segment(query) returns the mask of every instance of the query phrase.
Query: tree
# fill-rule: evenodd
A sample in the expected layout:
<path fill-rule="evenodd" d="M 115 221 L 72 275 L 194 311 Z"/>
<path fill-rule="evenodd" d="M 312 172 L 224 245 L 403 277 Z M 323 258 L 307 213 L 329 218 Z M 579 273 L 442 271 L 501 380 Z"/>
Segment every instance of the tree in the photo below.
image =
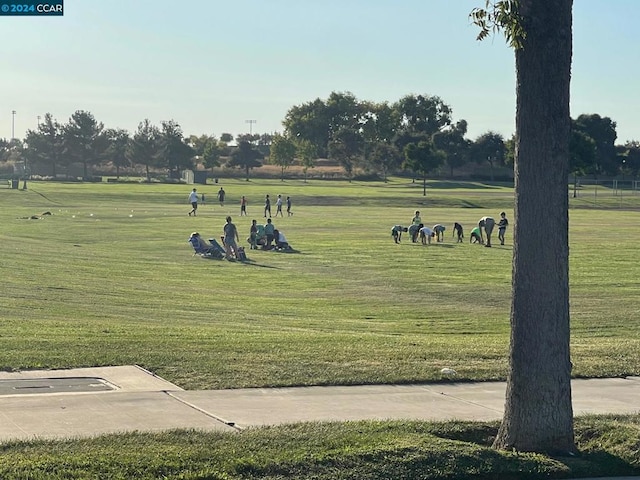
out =
<path fill-rule="evenodd" d="M 635 178 L 637 178 L 640 171 L 640 142 L 634 140 L 632 141 L 627 141 L 623 147 L 624 152 L 623 153 L 624 157 L 623 164 L 622 168 L 624 173 L 628 174 Z"/>
<path fill-rule="evenodd" d="M 467 124 L 466 120 L 460 120 L 454 125 L 444 130 L 438 132 L 433 135 L 434 145 L 445 153 L 446 157 L 446 163 L 450 170 L 450 176 L 453 177 L 453 172 L 455 168 L 459 168 L 467 163 L 470 146 L 470 142 L 464 138 L 467 132 Z"/>
<path fill-rule="evenodd" d="M 256 168 L 262 166 L 261 160 L 263 159 L 263 155 L 250 143 L 246 141 L 241 141 L 235 150 L 231 153 L 231 157 L 227 163 L 227 167 L 236 167 L 245 169 L 246 175 L 246 181 L 249 181 L 249 173 L 252 168 Z"/>
<path fill-rule="evenodd" d="M 83 164 L 83 178 L 88 179 L 88 169 L 89 165 L 96 165 L 104 159 L 108 146 L 108 139 L 104 130 L 104 125 L 96 120 L 90 112 L 78 110 L 71 117 L 69 121 L 63 128 L 63 142 L 66 150 L 70 158 L 75 161 Z"/>
<path fill-rule="evenodd" d="M 618 165 L 616 161 L 615 142 L 617 137 L 616 128 L 616 123 L 607 117 L 602 117 L 597 114 L 581 114 L 575 121 L 574 128 L 592 138 L 595 143 L 596 149 L 596 157 L 592 172 L 596 174 L 617 175 Z"/>
<path fill-rule="evenodd" d="M 542 1 L 538 0 L 486 1 L 486 9 L 475 9 L 470 18 L 482 29 L 479 38 L 487 37 L 494 28 L 502 29 L 515 52 L 517 80 L 515 183 L 515 217 L 512 280 L 511 331 L 505 412 L 494 444 L 497 448 L 545 452 L 567 453 L 575 451 L 571 389 L 568 253 L 568 199 L 566 183 L 569 170 L 570 117 L 569 112 L 570 80 L 572 48 L 572 0 Z M 545 235 L 540 234 L 540 226 L 545 224 Z"/>
<path fill-rule="evenodd" d="M 116 177 L 119 178 L 120 168 L 129 166 L 131 164 L 127 154 L 128 153 L 130 138 L 128 132 L 123 129 L 107 129 L 106 134 L 108 141 L 107 156 L 116 168 Z"/>
<path fill-rule="evenodd" d="M 437 96 L 421 95 L 406 95 L 393 105 L 396 115 L 399 120 L 395 142 L 399 149 L 403 149 L 408 143 L 418 143 L 423 140 L 431 140 L 434 134 L 443 129 L 451 123 L 451 108 L 446 104 Z"/>
<path fill-rule="evenodd" d="M 436 149 L 432 142 L 426 141 L 422 141 L 418 143 L 411 143 L 406 146 L 404 150 L 405 160 L 405 166 L 423 178 L 423 196 L 426 196 L 426 181 L 428 174 L 439 167 L 444 161 L 445 156 L 444 152 Z"/>
<path fill-rule="evenodd" d="M 129 146 L 128 153 L 128 157 L 133 165 L 143 165 L 145 168 L 147 182 L 151 183 L 150 172 L 150 167 L 157 165 L 156 159 L 158 155 L 158 144 L 160 133 L 159 129 L 151 123 L 149 119 L 146 119 L 139 123 L 137 130 L 134 134 Z"/>
<path fill-rule="evenodd" d="M 272 138 L 272 141 L 270 151 L 270 158 L 269 156 L 270 163 L 277 165 L 281 167 L 281 181 L 284 181 L 284 171 L 294 162 L 296 151 L 296 147 L 294 142 L 289 138 L 276 133 Z"/>
<path fill-rule="evenodd" d="M 595 143 L 591 137 L 574 127 L 574 122 L 572 122 L 571 134 L 569 147 L 570 155 L 569 161 L 570 165 L 569 170 L 574 176 L 573 198 L 577 198 L 577 175 L 583 175 L 591 169 L 595 165 L 596 153 L 596 147 Z"/>
<path fill-rule="evenodd" d="M 179 178 L 182 171 L 186 169 L 192 169 L 194 166 L 193 159 L 195 155 L 194 149 L 185 141 L 181 127 L 177 122 L 171 120 L 161 122 L 162 127 L 158 139 L 158 165 L 167 169 L 171 178 Z"/>
<path fill-rule="evenodd" d="M 296 151 L 302 165 L 303 169 L 304 179 L 304 183 L 307 183 L 307 172 L 309 168 L 313 168 L 315 165 L 315 160 L 317 156 L 317 152 L 316 148 L 310 141 L 302 139 L 296 139 L 295 142 L 296 147 Z"/>
<path fill-rule="evenodd" d="M 478 163 L 483 163 L 485 160 L 490 166 L 490 171 L 491 181 L 494 181 L 494 167 L 497 165 L 504 165 L 506 150 L 503 135 L 489 131 L 478 137 L 471 146 L 472 154 Z"/>
<path fill-rule="evenodd" d="M 363 140 L 361 135 L 348 127 L 345 127 L 335 132 L 329 146 L 329 157 L 336 160 L 344 169 L 350 182 L 353 175 L 353 171 L 359 158 L 362 154 Z"/>
<path fill-rule="evenodd" d="M 38 162 L 51 166 L 51 175 L 55 178 L 57 174 L 57 167 L 64 163 L 64 154 L 63 133 L 62 126 L 54 119 L 50 113 L 46 113 L 43 120 L 38 126 L 37 131 L 28 130 L 26 136 L 25 141 L 27 148 L 25 152 L 30 162 Z"/>
<path fill-rule="evenodd" d="M 214 169 L 212 168 L 220 166 L 220 158 L 224 150 L 224 146 L 218 141 L 213 137 L 209 137 L 203 149 L 202 158 L 203 164 L 205 168 Z"/>
<path fill-rule="evenodd" d="M 225 143 L 227 144 L 233 141 L 233 135 L 229 133 L 223 133 L 220 137 L 220 141 Z"/>
<path fill-rule="evenodd" d="M 402 156 L 395 145 L 379 142 L 371 146 L 371 152 L 369 155 L 368 162 L 381 173 L 385 182 L 387 182 L 388 174 L 400 166 L 402 162 Z"/>

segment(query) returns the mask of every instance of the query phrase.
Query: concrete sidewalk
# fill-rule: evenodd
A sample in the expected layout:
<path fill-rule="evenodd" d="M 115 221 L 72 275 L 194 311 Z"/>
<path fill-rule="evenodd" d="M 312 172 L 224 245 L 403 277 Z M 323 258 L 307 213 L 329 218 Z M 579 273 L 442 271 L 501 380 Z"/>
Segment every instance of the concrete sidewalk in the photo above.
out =
<path fill-rule="evenodd" d="M 186 391 L 136 366 L 123 366 L 50 371 L 0 372 L 0 441 L 20 439 L 85 437 L 108 433 L 138 431 L 159 431 L 178 428 L 209 430 L 235 431 L 248 427 L 306 421 L 328 421 L 374 419 L 461 420 L 496 420 L 502 417 L 506 384 L 502 382 L 429 384 L 425 385 L 397 385 Z M 640 377 L 572 380 L 574 414 L 640 413 Z"/>

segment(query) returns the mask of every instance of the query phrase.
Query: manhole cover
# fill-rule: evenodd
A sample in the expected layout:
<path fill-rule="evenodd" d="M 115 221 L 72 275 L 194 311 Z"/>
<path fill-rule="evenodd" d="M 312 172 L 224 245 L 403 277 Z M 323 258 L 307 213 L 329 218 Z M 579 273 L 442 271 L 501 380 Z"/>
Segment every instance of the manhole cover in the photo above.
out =
<path fill-rule="evenodd" d="M 68 378 L 48 378 L 0 380 L 0 395 L 35 394 L 50 393 L 91 392 L 115 390 L 104 379 L 93 377 L 70 377 Z"/>

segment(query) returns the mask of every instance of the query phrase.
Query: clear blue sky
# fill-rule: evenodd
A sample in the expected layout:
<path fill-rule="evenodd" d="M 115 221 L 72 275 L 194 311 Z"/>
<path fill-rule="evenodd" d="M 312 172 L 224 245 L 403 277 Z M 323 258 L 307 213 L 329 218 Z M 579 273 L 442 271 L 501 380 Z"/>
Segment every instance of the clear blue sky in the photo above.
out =
<path fill-rule="evenodd" d="M 513 52 L 507 48 L 502 37 L 476 42 L 477 29 L 469 23 L 468 14 L 475 6 L 485 6 L 482 0 L 65 0 L 65 17 L 0 17 L 0 57 L 3 63 L 0 78 L 0 137 L 11 138 L 12 113 L 15 109 L 15 136 L 22 139 L 27 129 L 37 128 L 37 116 L 48 112 L 64 124 L 75 110 L 88 110 L 107 127 L 124 128 L 133 133 L 139 122 L 148 117 L 155 125 L 172 118 L 182 126 L 185 134 L 248 133 L 250 125 L 245 120 L 256 120 L 253 133 L 282 131 L 281 123 L 289 107 L 328 96 L 332 91 L 349 91 L 362 100 L 393 102 L 410 93 L 436 95 L 452 107 L 454 120 L 467 119 L 470 139 L 492 129 L 508 137 L 514 132 L 515 98 L 515 74 Z M 640 138 L 640 96 L 638 92 L 640 73 L 640 0 L 574 0 L 574 51 L 571 113 L 574 118 L 583 113 L 597 113 L 617 121 L 618 143 Z"/>

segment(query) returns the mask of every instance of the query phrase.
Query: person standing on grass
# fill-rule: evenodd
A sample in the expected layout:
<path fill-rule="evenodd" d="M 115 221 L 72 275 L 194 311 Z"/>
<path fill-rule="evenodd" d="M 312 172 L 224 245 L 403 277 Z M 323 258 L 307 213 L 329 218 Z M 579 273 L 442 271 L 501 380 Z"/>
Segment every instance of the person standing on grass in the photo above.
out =
<path fill-rule="evenodd" d="M 242 216 L 246 216 L 247 214 L 246 208 L 247 204 L 247 200 L 245 196 L 243 196 L 242 195 L 241 200 L 240 209 L 241 207 L 240 214 Z"/>
<path fill-rule="evenodd" d="M 483 229 L 486 236 L 486 240 L 485 247 L 491 247 L 491 237 L 493 229 L 495 225 L 495 221 L 492 217 L 486 216 L 479 219 L 478 226 L 480 230 L 480 237 L 484 242 L 483 233 Z"/>
<path fill-rule="evenodd" d="M 271 217 L 271 203 L 269 195 L 267 194 L 265 198 L 264 211 L 264 217 L 267 218 L 267 212 L 270 219 Z"/>
<path fill-rule="evenodd" d="M 413 242 L 416 243 L 418 238 L 419 229 L 421 228 L 422 222 L 420 215 L 420 211 L 415 211 L 414 217 L 412 218 L 411 225 L 409 228 L 409 233 Z"/>
<path fill-rule="evenodd" d="M 197 189 L 193 188 L 192 192 L 189 195 L 189 201 L 192 207 L 192 210 L 190 211 L 188 215 L 191 216 L 191 215 L 196 216 L 196 212 L 198 207 L 198 198 Z"/>
<path fill-rule="evenodd" d="M 282 206 L 282 200 L 281 195 L 279 195 L 277 196 L 276 205 L 276 213 L 275 215 L 277 218 L 278 214 L 279 212 L 280 214 L 280 216 L 283 217 Z"/>
<path fill-rule="evenodd" d="M 224 233 L 224 244 L 226 251 L 226 258 L 229 260 L 234 258 L 236 254 L 238 249 L 237 244 L 239 241 L 239 237 L 238 232 L 236 226 L 232 222 L 231 216 L 226 216 L 226 223 L 223 229 Z"/>
<path fill-rule="evenodd" d="M 275 226 L 272 222 L 271 218 L 269 218 L 266 223 L 264 227 L 265 237 L 266 235 L 266 249 L 271 249 L 271 246 L 273 241 L 275 237 Z"/>
<path fill-rule="evenodd" d="M 287 195 L 286 201 L 286 205 L 288 216 L 292 216 L 293 214 L 293 212 L 291 210 L 291 204 L 292 206 L 291 198 L 288 196 Z"/>
<path fill-rule="evenodd" d="M 507 227 L 509 223 L 505 212 L 501 212 L 500 215 L 500 219 L 498 225 L 498 236 L 501 245 L 504 245 L 505 239 L 505 235 Z"/>
<path fill-rule="evenodd" d="M 225 197 L 226 193 L 222 187 L 221 187 L 217 194 L 220 205 L 221 206 L 223 207 L 224 205 Z"/>

